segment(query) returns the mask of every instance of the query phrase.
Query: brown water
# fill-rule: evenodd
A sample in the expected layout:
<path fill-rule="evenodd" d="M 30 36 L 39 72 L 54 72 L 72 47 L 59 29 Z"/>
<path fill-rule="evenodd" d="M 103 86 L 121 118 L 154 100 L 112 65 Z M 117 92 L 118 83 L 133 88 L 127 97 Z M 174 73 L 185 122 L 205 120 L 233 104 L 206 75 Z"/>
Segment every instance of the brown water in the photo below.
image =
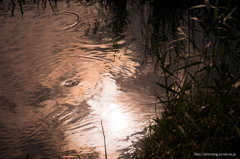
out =
<path fill-rule="evenodd" d="M 151 64 L 141 67 L 140 63 L 144 53 L 139 25 L 140 21 L 139 17 L 133 12 L 129 16 L 129 24 L 123 28 L 124 32 L 114 37 L 108 25 L 109 21 L 104 23 L 103 19 L 107 19 L 108 15 L 98 5 L 86 7 L 72 3 L 68 9 L 65 2 L 58 3 L 59 12 L 54 15 L 49 5 L 44 12 L 35 5 L 24 5 L 24 15 L 22 20 L 18 6 L 16 6 L 14 18 L 4 16 L 7 5 L 1 2 L 0 31 L 0 125 L 0 159 L 25 158 L 29 152 L 29 159 L 45 159 L 76 158 L 75 151 L 83 158 L 104 158 L 104 140 L 101 125 L 101 119 L 105 131 L 108 159 L 118 158 L 121 153 L 136 140 L 135 137 L 140 135 L 144 127 L 148 125 L 147 119 L 154 114 L 155 109 L 153 91 L 157 86 L 153 83 L 158 80 L 158 76 L 153 73 Z M 69 80 L 76 80 L 80 83 L 71 87 L 65 87 L 64 82 Z M 96 27 L 97 22 L 101 22 L 96 35 L 92 28 Z M 113 44 L 119 46 L 118 53 L 113 48 Z M 73 25 L 69 30 L 63 28 Z"/>

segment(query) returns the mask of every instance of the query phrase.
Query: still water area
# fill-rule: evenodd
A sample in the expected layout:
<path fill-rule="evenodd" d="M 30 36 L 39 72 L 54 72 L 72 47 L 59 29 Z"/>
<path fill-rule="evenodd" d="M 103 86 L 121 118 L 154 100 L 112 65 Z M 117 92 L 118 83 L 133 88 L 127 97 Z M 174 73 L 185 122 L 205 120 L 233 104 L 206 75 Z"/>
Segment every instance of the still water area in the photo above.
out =
<path fill-rule="evenodd" d="M 25 158 L 29 152 L 29 159 L 43 159 L 77 158 L 75 151 L 82 159 L 90 159 L 105 158 L 104 149 L 104 139 L 101 125 L 102 121 L 105 134 L 108 158 L 114 159 L 127 152 L 127 147 L 131 146 L 136 137 L 141 136 L 143 130 L 148 124 L 148 120 L 155 112 L 155 104 L 154 90 L 158 91 L 154 82 L 158 80 L 159 76 L 153 72 L 151 63 L 140 65 L 144 56 L 144 44 L 142 39 L 139 13 L 131 9 L 123 25 L 113 22 L 116 15 L 112 15 L 97 3 L 89 6 L 79 3 L 70 3 L 69 8 L 65 2 L 58 2 L 58 12 L 54 13 L 48 3 L 44 11 L 35 4 L 28 2 L 23 6 L 24 15 L 22 19 L 19 5 L 15 7 L 13 18 L 10 13 L 5 17 L 8 3 L 1 2 L 0 19 L 0 103 L 0 159 L 16 159 Z"/>

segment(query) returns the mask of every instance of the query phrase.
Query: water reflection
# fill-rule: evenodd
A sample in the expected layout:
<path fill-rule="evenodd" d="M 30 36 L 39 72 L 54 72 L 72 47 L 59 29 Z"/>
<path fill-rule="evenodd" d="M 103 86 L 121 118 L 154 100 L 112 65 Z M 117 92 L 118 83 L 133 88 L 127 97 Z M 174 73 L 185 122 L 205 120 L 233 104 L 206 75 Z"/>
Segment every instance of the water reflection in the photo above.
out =
<path fill-rule="evenodd" d="M 106 118 L 107 114 L 109 114 L 108 117 L 109 122 L 110 120 L 110 125 L 111 125 L 113 133 L 114 132 L 119 132 L 119 131 L 124 129 L 127 128 L 127 122 L 125 118 L 127 117 L 122 116 L 120 111 L 118 110 L 118 106 L 115 104 L 110 104 L 110 106 L 108 106 L 112 109 L 108 110 L 112 112 L 104 112 L 103 114 Z"/>
<path fill-rule="evenodd" d="M 147 124 L 141 123 L 154 111 L 148 111 L 149 114 L 145 114 L 146 104 L 150 109 L 153 98 L 135 90 L 123 92 L 119 82 L 115 80 L 128 81 L 134 79 L 138 62 L 130 60 L 133 57 L 124 53 L 132 53 L 134 38 L 128 30 L 122 30 L 121 36 L 116 29 L 114 35 L 109 30 L 108 24 L 116 26 L 117 24 L 111 23 L 113 19 L 99 24 L 103 17 L 98 17 L 99 11 L 92 7 L 87 8 L 80 6 L 76 7 L 72 6 L 71 11 L 80 16 L 81 22 L 70 29 L 55 31 L 70 26 L 79 21 L 75 14 L 52 14 L 50 8 L 46 8 L 44 14 L 34 11 L 30 5 L 22 20 L 17 15 L 11 19 L 0 17 L 4 22 L 1 26 L 1 83 L 1 132 L 1 143 L 0 158 L 24 158 L 28 152 L 30 158 L 75 158 L 77 153 L 83 158 L 104 158 L 103 138 L 100 120 L 102 120 L 105 131 L 109 158 L 114 158 L 118 156 L 117 150 L 123 149 L 131 144 L 130 137 L 135 133 L 141 130 Z M 67 81 L 79 81 L 81 84 L 66 88 L 63 84 Z M 58 5 L 62 13 L 66 12 L 63 3 Z M 119 29 L 124 28 L 125 23 Z M 142 100 L 138 101 L 139 95 Z"/>

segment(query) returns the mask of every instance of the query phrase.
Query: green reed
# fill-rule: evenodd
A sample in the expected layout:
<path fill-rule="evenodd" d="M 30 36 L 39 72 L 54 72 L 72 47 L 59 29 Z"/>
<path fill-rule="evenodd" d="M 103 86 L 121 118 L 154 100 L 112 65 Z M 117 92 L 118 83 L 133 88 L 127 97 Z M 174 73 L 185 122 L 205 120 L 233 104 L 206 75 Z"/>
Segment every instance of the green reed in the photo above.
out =
<path fill-rule="evenodd" d="M 181 36 L 177 39 L 158 47 L 165 47 L 170 48 L 163 53 L 156 53 L 157 60 L 154 68 L 159 67 L 163 70 L 162 76 L 163 76 L 162 82 L 156 82 L 157 85 L 165 89 L 166 92 L 164 96 L 155 95 L 159 102 L 163 105 L 164 109 L 163 113 L 157 115 L 153 118 L 154 124 L 149 125 L 148 130 L 145 134 L 143 139 L 141 139 L 142 147 L 136 147 L 135 153 L 131 158 L 194 158 L 194 153 L 237 153 L 240 148 L 240 89 L 239 66 L 240 62 L 238 41 L 240 40 L 240 21 L 232 15 L 236 9 L 231 7 L 230 2 L 224 7 L 219 6 L 218 1 L 209 3 L 209 0 L 205 0 L 205 4 L 194 6 L 188 9 L 191 10 L 201 8 L 207 12 L 200 20 L 198 16 L 189 18 L 197 22 L 201 28 L 199 29 L 191 28 L 190 26 L 177 28 Z M 197 53 L 190 53 L 176 57 L 173 61 L 169 63 L 166 58 L 168 53 L 174 47 L 169 45 L 182 40 L 186 41 L 195 48 Z M 194 42 L 186 32 L 190 30 L 204 35 L 200 46 Z M 175 82 L 170 82 L 172 78 Z M 181 76 L 178 74 L 182 71 Z"/>

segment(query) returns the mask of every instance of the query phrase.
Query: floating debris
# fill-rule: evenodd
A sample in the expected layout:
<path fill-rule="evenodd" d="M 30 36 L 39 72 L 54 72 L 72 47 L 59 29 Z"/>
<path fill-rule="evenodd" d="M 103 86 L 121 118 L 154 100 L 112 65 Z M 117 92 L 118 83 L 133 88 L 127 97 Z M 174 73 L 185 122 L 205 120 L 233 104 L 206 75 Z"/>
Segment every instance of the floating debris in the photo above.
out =
<path fill-rule="evenodd" d="M 79 83 L 79 82 L 75 80 L 73 81 L 70 80 L 63 83 L 66 87 L 71 87 L 75 85 L 78 85 Z"/>

